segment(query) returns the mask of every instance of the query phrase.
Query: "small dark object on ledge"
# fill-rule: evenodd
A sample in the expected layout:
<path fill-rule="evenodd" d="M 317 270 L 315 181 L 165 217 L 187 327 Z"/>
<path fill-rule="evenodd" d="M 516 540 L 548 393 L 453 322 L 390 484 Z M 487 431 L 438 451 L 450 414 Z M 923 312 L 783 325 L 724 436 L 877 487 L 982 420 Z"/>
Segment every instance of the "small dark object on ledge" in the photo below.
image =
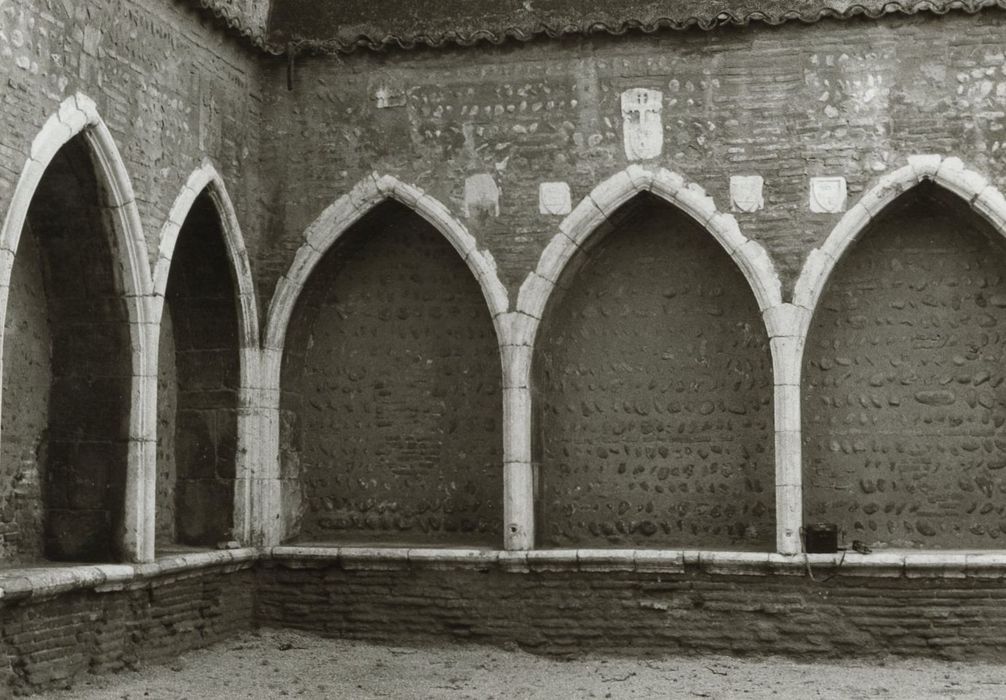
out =
<path fill-rule="evenodd" d="M 805 528 L 805 553 L 836 553 L 838 550 L 838 525 L 829 523 L 819 523 L 810 525 Z"/>

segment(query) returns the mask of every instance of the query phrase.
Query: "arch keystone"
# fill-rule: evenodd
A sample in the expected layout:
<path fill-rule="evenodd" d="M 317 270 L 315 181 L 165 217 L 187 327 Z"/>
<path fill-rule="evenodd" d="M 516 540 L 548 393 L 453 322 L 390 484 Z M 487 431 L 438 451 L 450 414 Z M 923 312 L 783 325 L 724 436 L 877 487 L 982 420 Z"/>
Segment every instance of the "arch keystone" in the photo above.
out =
<path fill-rule="evenodd" d="M 908 156 L 907 160 L 915 173 L 918 180 L 934 178 L 943 160 L 942 155 L 932 154 L 915 155 Z"/>

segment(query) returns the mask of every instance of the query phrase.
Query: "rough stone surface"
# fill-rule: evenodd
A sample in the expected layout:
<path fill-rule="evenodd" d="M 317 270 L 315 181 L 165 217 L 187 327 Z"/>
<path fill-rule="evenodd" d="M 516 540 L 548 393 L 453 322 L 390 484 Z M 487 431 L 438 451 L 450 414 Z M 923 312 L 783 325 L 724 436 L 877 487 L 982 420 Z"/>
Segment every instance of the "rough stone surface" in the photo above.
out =
<path fill-rule="evenodd" d="M 403 206 L 388 202 L 363 219 L 320 262 L 293 316 L 284 357 L 284 422 L 290 427 L 282 446 L 284 478 L 301 480 L 303 517 L 298 536 L 302 540 L 368 541 L 499 545 L 502 521 L 501 369 L 495 334 L 484 297 L 466 265 L 439 232 Z"/>
<path fill-rule="evenodd" d="M 741 273 L 709 233 L 667 205 L 650 198 L 630 203 L 614 230 L 587 253 L 575 275 L 568 271 L 546 314 L 534 366 L 539 413 L 537 436 L 541 446 L 542 542 L 552 546 L 632 545 L 649 546 L 726 546 L 771 549 L 775 539 L 771 357 L 758 308 Z"/>
<path fill-rule="evenodd" d="M 805 353 L 804 386 L 804 468 L 806 521 L 838 522 L 849 540 L 860 539 L 872 545 L 938 548 L 1001 547 L 1006 537 L 1006 513 L 1001 499 L 1006 490 L 1006 445 L 999 436 L 1006 418 L 1002 363 L 1005 346 L 999 324 L 1006 324 L 1006 248 L 983 221 L 951 199 L 929 191 L 904 196 L 864 232 L 863 237 L 837 265 L 813 322 Z"/>

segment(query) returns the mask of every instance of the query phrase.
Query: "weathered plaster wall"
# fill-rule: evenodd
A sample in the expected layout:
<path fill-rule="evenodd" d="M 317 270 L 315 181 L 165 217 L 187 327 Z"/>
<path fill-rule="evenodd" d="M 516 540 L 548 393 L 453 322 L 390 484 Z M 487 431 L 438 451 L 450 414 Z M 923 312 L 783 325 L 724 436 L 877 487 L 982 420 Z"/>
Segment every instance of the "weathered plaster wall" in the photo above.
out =
<path fill-rule="evenodd" d="M 37 558 L 42 554 L 43 510 L 42 488 L 48 431 L 49 387 L 51 383 L 51 339 L 43 276 L 42 259 L 34 233 L 26 229 L 11 280 L 4 336 L 3 403 L 0 455 L 0 493 L 4 494 L 0 519 L 0 560 L 15 562 Z"/>
<path fill-rule="evenodd" d="M 535 357 L 536 385 L 540 416 L 536 437 L 541 443 L 542 520 L 540 537 L 546 546 L 716 546 L 770 550 L 774 547 L 773 385 L 768 340 L 753 294 L 736 265 L 707 231 L 664 202 L 648 198 L 625 205 L 618 225 L 566 272 L 546 314 Z"/>
<path fill-rule="evenodd" d="M 1004 340 L 1000 328 L 1006 320 L 1006 251 L 999 235 L 959 203 L 935 190 L 907 194 L 869 228 L 836 269 L 813 323 L 805 355 L 804 412 L 806 521 L 838 522 L 852 538 L 874 545 L 949 548 L 999 548 L 1006 532 L 1002 493 L 1006 493 L 1004 443 L 997 435 L 1006 420 L 1006 389 L 1003 385 Z"/>
<path fill-rule="evenodd" d="M 466 265 L 439 232 L 401 204 L 384 203 L 364 218 L 320 261 L 295 311 L 285 353 L 283 408 L 290 429 L 283 447 L 285 477 L 301 479 L 303 520 L 299 530 L 300 540 L 499 545 L 502 525 L 502 421 L 501 370 L 494 329 L 484 297 Z"/>

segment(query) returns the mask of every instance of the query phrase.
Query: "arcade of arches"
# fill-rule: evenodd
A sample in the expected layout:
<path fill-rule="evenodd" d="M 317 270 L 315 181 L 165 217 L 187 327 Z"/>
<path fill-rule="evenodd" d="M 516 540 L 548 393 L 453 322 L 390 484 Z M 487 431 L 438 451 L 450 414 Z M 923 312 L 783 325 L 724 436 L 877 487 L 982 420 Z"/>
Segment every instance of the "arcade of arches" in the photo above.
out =
<path fill-rule="evenodd" d="M 445 635 L 513 636 L 540 649 L 636 642 L 628 628 L 648 629 L 640 645 L 681 644 L 712 629 L 699 615 L 722 613 L 717 649 L 754 650 L 767 638 L 813 650 L 961 649 L 974 621 L 940 606 L 957 598 L 1000 600 L 1006 575 L 1006 172 L 1002 117 L 1006 112 L 1005 9 L 955 0 L 759 2 L 677 3 L 655 18 L 652 3 L 627 0 L 602 13 L 555 0 L 530 13 L 519 3 L 438 3 L 439 12 L 378 18 L 358 1 L 111 0 L 89 3 L 0 0 L 0 373 L 0 606 L 27 601 L 0 640 L 19 659 L 34 648 L 31 606 L 53 601 L 53 616 L 80 625 L 94 603 L 110 623 L 74 632 L 84 668 L 122 667 L 128 617 L 191 646 L 259 618 L 353 634 L 395 630 L 397 602 L 415 617 L 402 629 L 420 638 L 431 615 Z M 890 612 L 924 617 L 924 637 L 911 624 L 884 631 L 853 615 L 861 593 L 905 601 L 862 582 L 880 569 L 909 594 L 917 577 L 952 591 Z M 808 524 L 835 525 L 842 548 L 857 540 L 875 553 L 803 557 Z M 837 602 L 817 598 L 812 564 L 832 568 L 855 592 Z M 187 600 L 179 618 L 200 623 L 177 631 L 151 612 Z M 31 681 L 28 663 L 15 672 L 24 688 L 58 684 L 53 667 Z M 301 587 L 310 601 L 337 601 L 322 612 L 288 603 L 284 595 Z M 776 596 L 812 611 L 796 625 Z M 168 579 L 187 593 L 142 596 Z M 567 624 L 598 602 L 607 617 Z M 828 617 L 849 622 L 848 635 L 829 637 Z M 233 599 L 222 579 L 243 582 Z"/>

